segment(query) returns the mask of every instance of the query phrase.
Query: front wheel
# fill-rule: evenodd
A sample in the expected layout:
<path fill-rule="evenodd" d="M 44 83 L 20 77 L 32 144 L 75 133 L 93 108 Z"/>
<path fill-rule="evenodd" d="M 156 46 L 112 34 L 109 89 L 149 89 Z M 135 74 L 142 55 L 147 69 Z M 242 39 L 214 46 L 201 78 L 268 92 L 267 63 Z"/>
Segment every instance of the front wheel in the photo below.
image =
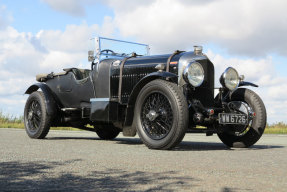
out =
<path fill-rule="evenodd" d="M 174 147 L 181 142 L 185 134 L 188 123 L 188 108 L 186 100 L 183 94 L 179 89 L 177 85 L 173 83 L 167 81 L 161 80 L 154 80 L 144 86 L 140 92 L 136 102 L 135 110 L 135 114 L 136 128 L 139 135 L 144 144 L 148 147 L 152 149 L 170 149 Z"/>
<path fill-rule="evenodd" d="M 31 94 L 28 98 L 25 106 L 24 113 L 24 123 L 26 132 L 30 138 L 39 139 L 43 139 L 48 133 L 50 128 L 51 120 L 51 116 L 47 114 L 46 104 L 45 97 L 44 98 L 43 92 L 36 91 Z"/>
<path fill-rule="evenodd" d="M 248 147 L 252 146 L 259 140 L 263 133 L 265 129 L 266 125 L 266 118 L 267 120 L 266 110 L 263 102 L 259 96 L 254 92 L 248 89 L 240 88 L 231 93 L 229 98 L 229 102 L 239 102 L 247 106 L 248 111 L 253 114 L 252 120 L 250 121 L 248 125 L 239 126 L 237 125 L 227 125 L 223 127 L 223 131 L 218 133 L 218 136 L 223 143 L 229 147 L 241 148 Z"/>

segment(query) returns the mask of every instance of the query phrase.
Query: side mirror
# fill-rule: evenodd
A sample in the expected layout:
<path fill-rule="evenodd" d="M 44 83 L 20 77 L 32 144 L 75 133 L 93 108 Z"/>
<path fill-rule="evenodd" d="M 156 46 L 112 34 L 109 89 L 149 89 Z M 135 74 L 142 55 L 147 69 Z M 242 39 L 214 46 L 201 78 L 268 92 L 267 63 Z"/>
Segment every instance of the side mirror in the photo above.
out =
<path fill-rule="evenodd" d="M 88 61 L 90 62 L 94 61 L 95 57 L 94 56 L 94 51 L 88 51 Z"/>

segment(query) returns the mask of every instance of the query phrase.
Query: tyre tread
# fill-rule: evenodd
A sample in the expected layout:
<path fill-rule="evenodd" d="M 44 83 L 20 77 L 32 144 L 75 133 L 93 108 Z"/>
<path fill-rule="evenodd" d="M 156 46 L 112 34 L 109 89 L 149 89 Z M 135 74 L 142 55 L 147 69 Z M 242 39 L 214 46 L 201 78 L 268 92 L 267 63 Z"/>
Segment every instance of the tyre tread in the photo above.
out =
<path fill-rule="evenodd" d="M 177 85 L 174 83 L 160 79 L 158 79 L 152 81 L 146 85 L 143 89 L 148 88 L 146 87 L 157 85 L 155 86 L 160 86 L 167 87 L 174 97 L 179 110 L 178 113 L 178 121 L 177 125 L 178 129 L 175 132 L 170 142 L 160 147 L 155 148 L 155 147 L 148 142 L 143 139 L 142 140 L 145 145 L 150 148 L 155 149 L 160 149 L 165 150 L 173 148 L 180 143 L 185 135 L 186 129 L 188 125 L 188 108 L 187 104 L 186 99 L 183 94 L 179 89 Z M 139 130 L 138 132 L 141 138 L 141 136 Z"/>

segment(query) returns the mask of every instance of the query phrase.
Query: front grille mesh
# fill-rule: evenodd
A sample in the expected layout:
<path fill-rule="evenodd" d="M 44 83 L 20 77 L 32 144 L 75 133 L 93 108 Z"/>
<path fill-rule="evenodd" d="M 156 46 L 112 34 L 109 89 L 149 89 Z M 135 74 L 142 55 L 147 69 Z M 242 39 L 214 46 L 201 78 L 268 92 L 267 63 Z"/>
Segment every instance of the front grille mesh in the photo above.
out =
<path fill-rule="evenodd" d="M 142 78 L 151 73 L 157 70 L 153 67 L 129 67 L 129 66 L 125 68 L 123 73 L 122 90 L 122 101 L 123 103 L 127 103 L 129 97 L 132 91 L 135 86 Z M 118 98 L 119 75 L 119 69 L 117 69 L 111 77 L 111 84 L 112 82 L 111 91 L 111 98 Z"/>

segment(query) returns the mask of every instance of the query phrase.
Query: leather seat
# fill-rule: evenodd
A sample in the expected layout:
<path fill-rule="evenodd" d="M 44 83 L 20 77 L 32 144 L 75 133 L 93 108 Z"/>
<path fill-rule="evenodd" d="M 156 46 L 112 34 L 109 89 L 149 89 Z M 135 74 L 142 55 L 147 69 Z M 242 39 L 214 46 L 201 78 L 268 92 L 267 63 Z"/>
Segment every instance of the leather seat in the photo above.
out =
<path fill-rule="evenodd" d="M 70 68 L 68 69 L 64 69 L 64 71 L 69 72 L 71 71 L 75 76 L 76 80 L 82 80 L 89 77 L 90 71 L 91 70 L 84 69 L 74 68 Z"/>
<path fill-rule="evenodd" d="M 53 73 L 53 72 L 49 74 L 40 74 L 36 75 L 36 80 L 39 82 L 44 82 L 48 80 L 49 79 L 51 79 L 57 76 L 66 75 L 67 73 L 67 71 L 63 71 L 65 72 L 55 73 Z"/>
<path fill-rule="evenodd" d="M 86 69 L 72 68 L 67 68 L 69 69 L 64 69 L 63 68 L 64 72 L 57 73 L 53 73 L 53 72 L 49 74 L 40 74 L 36 75 L 36 80 L 40 82 L 44 82 L 48 80 L 48 79 L 52 79 L 57 76 L 65 75 L 69 72 L 72 72 L 75 76 L 76 80 L 80 81 L 85 79 L 89 77 L 90 73 L 91 70 Z"/>

